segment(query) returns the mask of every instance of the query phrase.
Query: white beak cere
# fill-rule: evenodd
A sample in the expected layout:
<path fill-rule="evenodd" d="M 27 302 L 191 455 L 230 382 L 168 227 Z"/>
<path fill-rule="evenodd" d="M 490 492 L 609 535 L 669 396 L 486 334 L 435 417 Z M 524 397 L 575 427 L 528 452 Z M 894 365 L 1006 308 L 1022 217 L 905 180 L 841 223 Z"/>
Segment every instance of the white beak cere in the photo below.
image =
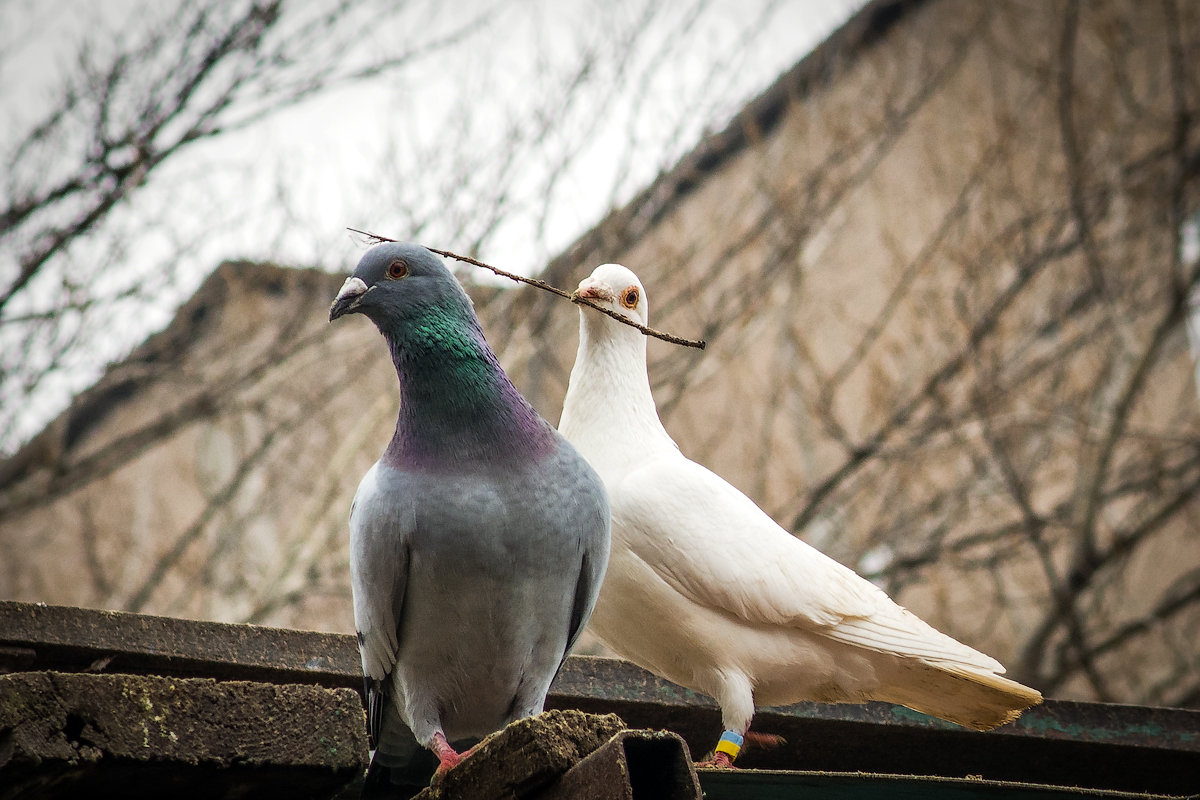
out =
<path fill-rule="evenodd" d="M 330 321 L 336 319 L 354 308 L 359 298 L 367 292 L 369 288 L 361 279 L 355 276 L 350 276 L 344 283 L 331 305 L 330 310 Z"/>
<path fill-rule="evenodd" d="M 611 290 L 602 283 L 595 281 L 589 277 L 580 282 L 579 286 L 573 294 L 574 297 L 592 299 L 590 300 L 605 302 L 611 302 L 616 298 Z"/>
<path fill-rule="evenodd" d="M 351 276 L 345 281 L 338 294 L 334 302 L 342 300 L 348 297 L 358 296 L 364 294 L 368 288 L 363 280 L 355 276 Z"/>

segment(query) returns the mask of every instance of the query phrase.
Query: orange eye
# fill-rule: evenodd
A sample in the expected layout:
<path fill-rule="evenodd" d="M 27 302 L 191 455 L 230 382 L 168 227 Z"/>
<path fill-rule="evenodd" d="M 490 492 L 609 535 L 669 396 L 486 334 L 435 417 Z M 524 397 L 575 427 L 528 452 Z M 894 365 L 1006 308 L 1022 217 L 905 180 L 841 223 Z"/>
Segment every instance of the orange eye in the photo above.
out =
<path fill-rule="evenodd" d="M 409 273 L 409 267 L 407 262 L 402 259 L 398 259 L 391 262 L 387 269 L 387 277 L 394 280 L 406 277 Z"/>
<path fill-rule="evenodd" d="M 620 294 L 620 304 L 626 308 L 632 309 L 637 306 L 639 299 L 639 293 L 636 286 L 629 286 Z"/>

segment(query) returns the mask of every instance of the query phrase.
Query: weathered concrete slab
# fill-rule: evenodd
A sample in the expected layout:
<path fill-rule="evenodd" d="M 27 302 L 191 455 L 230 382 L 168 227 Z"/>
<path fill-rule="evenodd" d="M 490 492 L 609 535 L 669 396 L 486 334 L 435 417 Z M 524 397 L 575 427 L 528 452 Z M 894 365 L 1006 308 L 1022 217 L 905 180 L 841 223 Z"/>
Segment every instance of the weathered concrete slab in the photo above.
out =
<path fill-rule="evenodd" d="M 422 800 L 515 800 L 520 797 L 536 797 L 540 791 L 599 748 L 626 726 L 615 714 L 588 714 L 573 710 L 556 710 L 515 722 L 480 742 L 463 762 L 453 769 L 439 785 L 426 789 L 416 796 Z"/>
<path fill-rule="evenodd" d="M 293 798 L 326 798 L 360 776 L 368 758 L 364 716 L 358 694 L 348 689 L 165 677 L 31 672 L 0 676 L 0 798 L 70 798 L 88 796 L 199 798 L 243 797 L 254 793 Z"/>
<path fill-rule="evenodd" d="M 415 795 L 418 800 L 627 800 L 699 800 L 702 792 L 683 739 L 669 732 L 628 730 L 616 715 L 589 714 L 573 710 L 552 710 L 531 718 L 519 720 L 483 740 L 460 765 L 448 773 L 444 781 Z"/>
<path fill-rule="evenodd" d="M 361 664 L 354 636 L 305 631 L 297 631 L 244 624 L 207 622 L 150 615 L 0 600 L 0 672 L 28 670 L 95 671 L 259 681 L 274 683 L 308 683 L 331 687 L 362 688 Z"/>

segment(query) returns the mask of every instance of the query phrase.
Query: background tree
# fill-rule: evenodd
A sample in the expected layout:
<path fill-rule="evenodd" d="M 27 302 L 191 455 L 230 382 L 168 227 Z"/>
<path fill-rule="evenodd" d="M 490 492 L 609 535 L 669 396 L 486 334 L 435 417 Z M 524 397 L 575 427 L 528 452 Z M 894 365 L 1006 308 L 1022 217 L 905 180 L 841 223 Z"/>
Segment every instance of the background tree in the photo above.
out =
<path fill-rule="evenodd" d="M 149 3 L 136 1 L 98 6 L 85 2 L 46 17 L 35 3 L 10 2 L 0 56 L 6 111 L 15 123 L 0 138 L 4 178 L 0 193 L 0 452 L 11 453 L 108 362 L 123 355 L 148 332 L 163 324 L 221 258 L 261 258 L 283 263 L 343 265 L 344 225 L 370 225 L 477 253 L 504 252 L 519 270 L 534 270 L 600 213 L 673 159 L 710 120 L 726 115 L 822 29 L 796 34 L 770 59 L 752 42 L 764 42 L 773 23 L 796 13 L 770 3 L 740 11 L 735 25 L 707 0 L 666 5 L 645 0 L 592 8 L 535 2 L 455 4 L 342 0 Z M 846 8 L 804 13 L 827 28 Z"/>

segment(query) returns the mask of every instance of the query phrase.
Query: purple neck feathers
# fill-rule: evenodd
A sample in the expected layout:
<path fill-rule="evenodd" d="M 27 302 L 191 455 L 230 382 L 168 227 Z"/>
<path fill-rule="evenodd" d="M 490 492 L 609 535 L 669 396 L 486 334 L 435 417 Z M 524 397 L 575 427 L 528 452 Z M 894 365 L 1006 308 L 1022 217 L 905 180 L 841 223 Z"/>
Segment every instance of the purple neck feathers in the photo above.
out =
<path fill-rule="evenodd" d="M 386 335 L 401 386 L 401 405 L 395 433 L 384 454 L 385 461 L 398 468 L 431 471 L 469 472 L 478 469 L 514 467 L 539 461 L 557 447 L 555 432 L 518 391 L 503 371 L 472 315 L 454 325 L 442 314 L 432 314 L 423 324 L 409 327 L 403 336 Z"/>

